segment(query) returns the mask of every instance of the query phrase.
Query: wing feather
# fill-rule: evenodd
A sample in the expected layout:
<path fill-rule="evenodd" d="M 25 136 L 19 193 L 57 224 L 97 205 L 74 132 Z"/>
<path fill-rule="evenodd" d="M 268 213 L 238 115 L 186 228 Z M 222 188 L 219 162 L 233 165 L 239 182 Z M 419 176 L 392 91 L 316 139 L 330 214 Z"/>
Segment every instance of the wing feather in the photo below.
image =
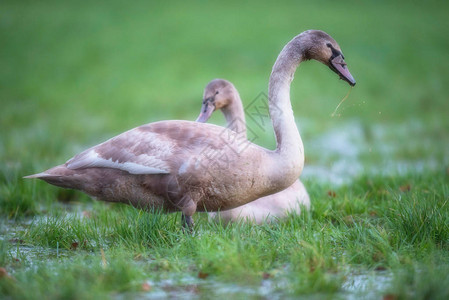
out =
<path fill-rule="evenodd" d="M 86 150 L 67 161 L 67 168 L 72 169 L 80 169 L 94 167 L 102 167 L 119 169 L 134 174 L 166 174 L 170 173 L 170 168 L 167 161 L 172 153 L 174 146 L 172 142 L 159 134 L 142 130 L 138 127 L 117 136 L 103 143 Z"/>
<path fill-rule="evenodd" d="M 212 154 L 216 157 L 222 153 L 227 156 L 243 152 L 250 143 L 245 137 L 244 142 L 234 137 L 235 133 L 225 128 L 210 124 L 187 121 L 174 120 L 152 123 L 135 128 L 110 139 L 103 143 L 88 149 L 67 161 L 66 166 L 70 169 L 78 169 L 96 167 L 115 168 L 134 174 L 161 174 L 176 173 L 186 161 L 188 165 L 195 160 L 197 164 L 203 161 L 213 161 Z M 186 164 L 181 171 L 187 170 Z"/>

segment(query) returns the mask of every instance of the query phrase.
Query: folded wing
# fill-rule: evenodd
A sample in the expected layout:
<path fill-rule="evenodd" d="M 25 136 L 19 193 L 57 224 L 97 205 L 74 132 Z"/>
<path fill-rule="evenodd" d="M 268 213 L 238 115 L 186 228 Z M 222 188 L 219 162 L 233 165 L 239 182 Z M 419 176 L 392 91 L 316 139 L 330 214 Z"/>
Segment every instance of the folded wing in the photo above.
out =
<path fill-rule="evenodd" d="M 167 174 L 171 171 L 167 161 L 173 152 L 173 143 L 159 134 L 146 130 L 142 130 L 142 127 L 138 127 L 112 138 L 105 142 L 84 151 L 66 162 L 67 168 L 72 169 L 79 169 L 95 167 L 113 168 L 122 170 L 134 174 Z"/>

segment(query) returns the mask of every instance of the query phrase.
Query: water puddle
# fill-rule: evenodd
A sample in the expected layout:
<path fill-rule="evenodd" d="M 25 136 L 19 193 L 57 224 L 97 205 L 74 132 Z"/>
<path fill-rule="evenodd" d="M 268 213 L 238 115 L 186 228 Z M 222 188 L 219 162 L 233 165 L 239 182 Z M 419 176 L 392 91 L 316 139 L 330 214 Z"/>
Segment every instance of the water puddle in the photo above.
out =
<path fill-rule="evenodd" d="M 246 286 L 233 283 L 227 283 L 218 281 L 211 279 L 201 279 L 189 276 L 159 280 L 147 280 L 141 286 L 148 291 L 135 293 L 126 293 L 118 295 L 114 298 L 119 299 L 137 298 L 146 299 L 162 299 L 171 298 L 194 299 L 201 298 L 207 295 L 207 298 L 224 296 L 228 297 L 264 299 L 284 299 L 289 297 L 288 283 L 286 278 L 281 276 L 271 279 L 265 279 L 261 281 L 260 285 Z M 355 299 L 366 298 L 381 299 L 392 279 L 392 274 L 386 271 L 367 271 L 363 272 L 355 273 L 346 276 L 346 280 L 342 286 L 340 291 L 334 296 L 345 299 Z M 317 294 L 301 295 L 301 299 L 316 299 Z"/>
<path fill-rule="evenodd" d="M 388 125 L 378 124 L 367 126 L 358 121 L 353 120 L 342 124 L 337 127 L 305 141 L 306 164 L 300 178 L 338 185 L 349 184 L 357 177 L 363 174 L 370 175 L 401 175 L 412 172 L 434 171 L 449 163 L 449 154 L 445 146 L 449 141 L 434 139 L 425 131 L 425 127 L 418 121 L 411 121 L 395 125 Z"/>
<path fill-rule="evenodd" d="M 283 299 L 290 296 L 291 279 L 288 265 L 275 276 L 268 276 L 253 285 L 248 285 L 243 282 L 239 283 L 233 283 L 221 281 L 213 276 L 194 276 L 180 272 L 160 274 L 160 273 L 151 274 L 147 280 L 141 283 L 142 292 L 128 292 L 115 295 L 114 298 L 119 299 L 137 298 L 148 299 L 176 298 L 193 299 L 205 297 L 219 297 L 256 298 Z M 56 263 L 62 259 L 67 260 L 73 256 L 73 251 L 66 250 L 32 246 L 19 239 L 21 233 L 29 224 L 29 220 L 21 224 L 2 224 L 1 238 L 11 244 L 7 254 L 20 265 L 22 270 L 36 267 L 35 262 L 49 261 L 49 265 Z M 374 298 L 380 298 L 388 287 L 392 279 L 392 274 L 387 271 L 379 271 L 347 270 L 345 280 L 336 296 L 347 299 Z M 305 297 L 316 299 L 316 293 Z M 98 255 L 98 253 L 86 253 L 86 255 Z M 14 268 L 9 269 L 14 276 Z"/>
<path fill-rule="evenodd" d="M 374 271 L 370 272 L 366 272 L 354 273 L 346 276 L 346 280 L 342 287 L 343 293 L 346 299 L 354 299 L 354 300 L 362 298 L 377 299 L 381 299 L 383 294 L 389 286 L 392 280 L 393 275 L 387 271 Z"/>
<path fill-rule="evenodd" d="M 116 296 L 117 299 L 139 298 L 144 299 L 164 299 L 168 298 L 193 299 L 201 298 L 205 296 L 207 298 L 223 296 L 227 298 L 231 297 L 258 298 L 282 299 L 282 294 L 278 292 L 278 285 L 274 283 L 272 279 L 262 280 L 261 284 L 257 286 L 248 286 L 218 281 L 211 279 L 201 279 L 188 276 L 176 279 L 165 279 L 157 281 L 149 280 L 143 283 L 142 287 L 149 290 L 147 292 L 131 293 L 126 293 Z"/>

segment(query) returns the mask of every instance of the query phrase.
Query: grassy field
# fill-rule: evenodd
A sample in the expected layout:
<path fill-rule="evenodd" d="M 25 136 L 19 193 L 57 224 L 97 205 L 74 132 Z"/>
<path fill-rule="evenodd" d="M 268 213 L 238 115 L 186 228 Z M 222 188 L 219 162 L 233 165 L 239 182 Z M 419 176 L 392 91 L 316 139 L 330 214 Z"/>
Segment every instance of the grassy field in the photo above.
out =
<path fill-rule="evenodd" d="M 449 295 L 449 63 L 447 57 L 449 34 L 448 3 L 441 1 L 413 4 L 408 1 L 370 1 L 363 4 L 355 1 L 287 1 L 280 3 L 255 1 L 244 4 L 232 1 L 212 3 L 204 1 L 158 4 L 145 1 L 1 1 L 0 9 L 0 299 L 46 299 L 157 298 L 165 297 L 212 298 L 216 296 L 275 299 L 301 296 L 313 299 L 383 299 L 447 299 Z M 326 30 L 339 42 L 357 84 L 334 118 L 329 116 L 350 88 L 324 66 L 314 62 L 301 65 L 292 84 L 291 97 L 296 119 L 305 145 L 306 164 L 302 178 L 313 201 L 310 212 L 266 225 L 209 223 L 206 215 L 195 214 L 196 228 L 193 236 L 180 231 L 180 214 L 146 213 L 124 205 L 112 205 L 94 201 L 81 193 L 56 188 L 44 183 L 21 178 L 65 161 L 80 151 L 128 129 L 149 122 L 166 119 L 195 119 L 199 112 L 203 87 L 213 78 L 225 78 L 235 83 L 246 106 L 267 90 L 268 77 L 275 59 L 285 43 L 298 33 L 310 28 Z M 258 137 L 256 143 L 272 149 L 275 143 L 271 126 L 260 127 L 249 118 L 248 126 Z M 210 122 L 224 124 L 223 116 L 217 115 Z"/>

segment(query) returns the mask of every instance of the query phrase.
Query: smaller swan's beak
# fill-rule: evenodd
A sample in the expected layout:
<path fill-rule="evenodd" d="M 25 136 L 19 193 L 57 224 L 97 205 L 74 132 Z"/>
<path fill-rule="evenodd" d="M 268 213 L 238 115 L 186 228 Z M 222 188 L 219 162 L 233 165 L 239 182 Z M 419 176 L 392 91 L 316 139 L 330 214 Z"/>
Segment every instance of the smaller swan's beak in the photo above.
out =
<path fill-rule="evenodd" d="M 207 100 L 209 99 L 205 99 L 203 102 L 201 109 L 201 111 L 196 121 L 196 122 L 200 122 L 203 123 L 207 122 L 210 117 L 214 111 L 215 109 L 215 105 L 212 103 Z"/>
<path fill-rule="evenodd" d="M 330 60 L 330 64 L 329 67 L 340 76 L 341 79 L 347 81 L 351 86 L 355 86 L 356 82 L 355 80 L 349 71 L 345 62 L 342 56 L 340 55 L 337 56 Z"/>

